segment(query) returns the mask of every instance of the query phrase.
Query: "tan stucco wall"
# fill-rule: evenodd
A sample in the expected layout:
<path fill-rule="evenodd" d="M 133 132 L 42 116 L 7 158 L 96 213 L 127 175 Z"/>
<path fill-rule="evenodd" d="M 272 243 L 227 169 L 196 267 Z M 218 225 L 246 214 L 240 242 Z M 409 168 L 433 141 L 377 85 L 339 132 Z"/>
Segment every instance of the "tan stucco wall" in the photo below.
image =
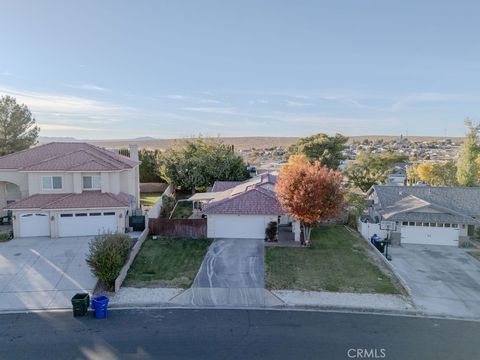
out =
<path fill-rule="evenodd" d="M 54 193 L 70 193 L 74 192 L 73 177 L 73 173 L 47 172 L 39 172 L 37 173 L 28 173 L 28 185 L 29 195 L 37 194 Z M 62 189 L 56 190 L 46 190 L 42 189 L 42 176 L 62 176 Z"/>
<path fill-rule="evenodd" d="M 28 179 L 27 174 L 23 173 L 20 173 L 16 171 L 8 171 L 2 170 L 0 173 L 0 181 L 4 182 L 8 182 L 12 183 L 16 185 L 20 188 L 20 192 L 22 193 L 22 197 L 24 197 L 28 196 Z"/>

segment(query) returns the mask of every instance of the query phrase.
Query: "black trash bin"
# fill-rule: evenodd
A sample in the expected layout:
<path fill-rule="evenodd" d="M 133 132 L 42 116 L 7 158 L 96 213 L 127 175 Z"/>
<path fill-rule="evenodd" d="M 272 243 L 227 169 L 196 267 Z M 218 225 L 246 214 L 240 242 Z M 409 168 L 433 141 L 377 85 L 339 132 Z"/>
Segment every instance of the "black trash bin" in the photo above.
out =
<path fill-rule="evenodd" d="M 383 254 L 385 249 L 385 242 L 382 238 L 378 238 L 373 241 L 374 245 L 377 249 L 379 252 Z"/>
<path fill-rule="evenodd" d="M 87 314 L 90 301 L 90 297 L 88 293 L 77 293 L 72 297 L 71 302 L 72 303 L 73 313 L 74 317 L 83 316 Z"/>
<path fill-rule="evenodd" d="M 385 250 L 385 240 L 375 234 L 371 239 L 371 243 L 375 246 L 377 250 L 383 254 Z"/>

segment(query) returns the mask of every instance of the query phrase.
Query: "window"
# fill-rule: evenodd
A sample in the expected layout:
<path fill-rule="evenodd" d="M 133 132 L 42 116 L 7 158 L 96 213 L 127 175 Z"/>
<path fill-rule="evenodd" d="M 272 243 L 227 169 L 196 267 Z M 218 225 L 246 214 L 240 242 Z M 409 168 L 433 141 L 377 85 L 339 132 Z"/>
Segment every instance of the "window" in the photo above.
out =
<path fill-rule="evenodd" d="M 438 225 L 435 223 L 430 223 L 430 227 L 435 227 Z"/>
<path fill-rule="evenodd" d="M 42 189 L 45 190 L 58 190 L 62 189 L 62 177 L 60 176 L 46 176 L 42 177 Z"/>
<path fill-rule="evenodd" d="M 115 214 L 115 212 L 104 212 L 103 215 L 106 216 L 114 216 Z"/>
<path fill-rule="evenodd" d="M 448 223 L 445 223 L 444 226 L 445 228 L 449 228 L 452 226 Z"/>
<path fill-rule="evenodd" d="M 409 226 L 415 226 L 415 222 L 409 222 Z"/>
<path fill-rule="evenodd" d="M 90 213 L 89 216 L 101 216 L 101 213 Z"/>
<path fill-rule="evenodd" d="M 60 214 L 60 217 L 73 217 L 73 214 Z"/>
<path fill-rule="evenodd" d="M 76 212 L 75 217 L 83 217 L 87 216 L 87 213 L 77 213 Z"/>
<path fill-rule="evenodd" d="M 437 227 L 444 227 L 444 224 L 442 223 L 437 223 Z"/>
<path fill-rule="evenodd" d="M 424 227 L 429 227 L 429 223 L 425 222 L 423 224 Z"/>
<path fill-rule="evenodd" d="M 403 222 L 402 223 L 403 226 L 408 226 L 408 222 L 405 221 Z"/>
<path fill-rule="evenodd" d="M 83 176 L 83 189 L 100 189 L 101 187 L 101 177 L 99 176 Z"/>
<path fill-rule="evenodd" d="M 452 228 L 458 228 L 458 224 L 452 224 L 452 226 L 451 224 Z"/>

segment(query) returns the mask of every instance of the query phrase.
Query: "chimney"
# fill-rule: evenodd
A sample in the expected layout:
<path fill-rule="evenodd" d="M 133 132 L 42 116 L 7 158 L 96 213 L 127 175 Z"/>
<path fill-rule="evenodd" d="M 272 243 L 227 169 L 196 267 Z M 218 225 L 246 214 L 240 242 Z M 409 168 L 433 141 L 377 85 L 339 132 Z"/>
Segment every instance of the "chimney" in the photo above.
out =
<path fill-rule="evenodd" d="M 130 159 L 135 161 L 139 161 L 138 154 L 138 144 L 129 144 L 130 158 Z"/>

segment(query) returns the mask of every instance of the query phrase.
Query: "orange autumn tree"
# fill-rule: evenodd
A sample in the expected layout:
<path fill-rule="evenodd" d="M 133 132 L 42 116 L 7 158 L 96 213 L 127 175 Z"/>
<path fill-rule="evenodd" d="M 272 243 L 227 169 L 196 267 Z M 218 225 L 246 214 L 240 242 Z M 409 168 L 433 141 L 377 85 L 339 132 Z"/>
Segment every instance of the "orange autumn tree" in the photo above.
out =
<path fill-rule="evenodd" d="M 290 157 L 288 164 L 284 165 L 281 169 L 277 178 L 276 190 L 278 199 L 286 213 L 301 223 L 303 231 L 305 243 L 308 247 L 310 241 L 311 229 L 317 222 L 332 219 L 339 215 L 343 206 L 344 193 L 342 187 L 342 177 L 341 173 L 322 166 L 320 162 L 316 160 L 312 165 L 304 155 L 295 155 Z"/>

